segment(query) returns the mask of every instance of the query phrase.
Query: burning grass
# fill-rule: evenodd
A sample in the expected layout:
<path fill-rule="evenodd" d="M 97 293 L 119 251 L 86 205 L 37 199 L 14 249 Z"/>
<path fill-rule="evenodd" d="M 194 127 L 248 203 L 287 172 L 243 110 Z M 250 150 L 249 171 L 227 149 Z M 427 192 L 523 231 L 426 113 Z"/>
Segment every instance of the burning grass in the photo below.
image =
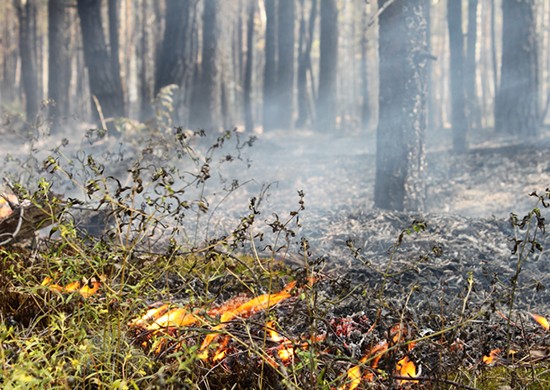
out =
<path fill-rule="evenodd" d="M 496 388 L 503 385 L 544 388 L 550 385 L 548 312 L 518 309 L 516 297 L 522 292 L 521 269 L 532 253 L 539 250 L 544 220 L 538 207 L 524 219 L 515 219 L 517 231 L 510 248 L 515 250 L 514 277 L 507 283 L 499 279 L 499 291 L 507 291 L 506 300 L 477 282 L 474 274 L 455 276 L 444 297 L 430 285 L 423 286 L 410 274 L 448 249 L 422 235 L 430 223 L 416 220 L 403 224 L 383 266 L 370 263 L 363 252 L 348 241 L 351 262 L 347 272 L 335 272 L 326 268 L 326 258 L 314 258 L 315 247 L 297 233 L 305 203 L 303 192 L 298 192 L 298 206 L 285 215 L 263 214 L 259 206 L 263 197 L 251 198 L 243 216 L 227 232 L 201 236 L 200 226 L 211 226 L 217 208 L 207 192 L 214 162 L 232 160 L 215 158 L 218 148 L 230 138 L 227 134 L 215 140 L 215 145 L 204 153 L 192 152 L 190 134 L 177 130 L 175 143 L 182 156 L 190 157 L 196 174 L 186 183 L 175 167 L 161 169 L 152 162 L 162 162 L 163 153 L 147 150 L 139 164 L 130 168 L 129 183 L 123 184 L 105 173 L 106 166 L 92 158 L 85 159 L 85 194 L 105 207 L 111 223 L 99 237 L 84 233 L 74 215 L 83 202 L 73 199 L 51 207 L 56 236 L 0 248 L 0 383 L 2 387 L 69 388 L 214 388 L 257 389 L 464 388 Z M 0 201 L 3 219 L 14 215 L 18 205 L 36 198 L 21 190 L 19 198 Z M 48 158 L 44 165 L 49 172 L 74 179 L 77 173 L 65 169 L 59 158 Z M 420 239 L 433 257 L 424 256 L 418 248 L 406 246 Z M 301 259 L 301 267 L 290 268 L 283 261 L 290 257 Z M 50 193 L 51 182 L 43 180 L 39 191 Z M 543 207 L 548 201 L 548 189 L 543 196 L 534 195 Z M 407 251 L 415 253 L 415 259 L 403 267 Z M 233 182 L 223 200 L 240 187 Z M 189 215 L 197 227 L 185 225 Z M 199 198 L 184 198 L 190 192 Z"/>

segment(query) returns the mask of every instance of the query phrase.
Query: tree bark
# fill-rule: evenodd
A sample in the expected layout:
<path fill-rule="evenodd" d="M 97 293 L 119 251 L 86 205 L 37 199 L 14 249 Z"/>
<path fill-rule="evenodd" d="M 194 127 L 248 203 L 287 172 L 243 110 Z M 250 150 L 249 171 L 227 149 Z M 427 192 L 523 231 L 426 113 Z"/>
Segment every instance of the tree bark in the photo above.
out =
<path fill-rule="evenodd" d="M 308 73 L 311 69 L 311 52 L 315 22 L 317 14 L 317 0 L 311 0 L 309 17 L 306 27 L 305 10 L 305 1 L 301 0 L 301 15 L 299 33 L 298 64 L 297 84 L 298 96 L 298 118 L 296 122 L 296 127 L 301 128 L 313 117 L 312 108 L 311 95 L 308 88 Z"/>
<path fill-rule="evenodd" d="M 294 75 L 294 38 L 295 1 L 284 1 L 279 5 L 278 12 L 278 47 L 277 94 L 277 113 L 278 121 L 277 125 L 281 128 L 287 129 L 292 127 L 293 109 Z"/>
<path fill-rule="evenodd" d="M 277 10 L 278 0 L 265 0 L 266 23 L 265 42 L 265 60 L 264 75 L 263 98 L 263 123 L 264 131 L 268 131 L 273 130 L 276 126 L 277 116 L 276 103 L 277 69 Z"/>
<path fill-rule="evenodd" d="M 456 153 L 464 153 L 467 148 L 467 127 L 465 98 L 464 57 L 464 41 L 462 27 L 462 0 L 447 0 L 447 15 L 450 49 L 450 91 L 451 113 L 451 122 L 453 137 L 453 148 Z"/>
<path fill-rule="evenodd" d="M 515 134 L 519 136 L 533 136 L 538 134 L 540 125 L 539 87 L 537 39 L 535 16 L 535 0 L 527 0 L 521 1 L 509 0 L 503 2 L 503 22 L 501 76 L 495 107 L 495 124 L 497 131 L 507 134 Z"/>
<path fill-rule="evenodd" d="M 190 15 L 192 4 L 192 0 L 167 0 L 165 16 L 166 26 L 164 32 L 161 50 L 159 54 L 155 80 L 155 95 L 163 87 L 172 84 L 183 86 L 187 74 L 190 70 L 188 64 L 188 53 L 190 41 Z"/>
<path fill-rule="evenodd" d="M 392 0 L 378 0 L 379 8 L 388 6 L 379 18 L 379 76 L 380 80 L 379 101 L 379 120 L 377 132 L 377 144 L 375 190 L 375 206 L 383 209 L 404 210 L 418 210 L 423 208 L 425 197 L 425 181 L 423 175 L 425 164 L 424 137 L 426 125 L 426 62 L 428 58 L 426 28 L 424 13 L 425 0 L 396 1 L 388 5 Z"/>
<path fill-rule="evenodd" d="M 77 0 L 77 6 L 81 27 L 85 62 L 88 70 L 90 93 L 97 98 L 104 118 L 111 118 L 123 116 L 125 112 L 123 93 L 121 89 L 120 74 L 114 74 L 113 71 L 111 57 L 107 47 L 103 27 L 101 11 L 101 0 Z M 94 120 L 99 120 L 101 116 L 92 97 L 92 111 L 94 116 Z M 109 126 L 109 129 L 113 134 L 118 135 L 113 126 Z"/>
<path fill-rule="evenodd" d="M 337 97 L 336 90 L 336 85 L 338 61 L 338 9 L 336 0 L 322 0 L 320 3 L 320 51 L 319 74 L 319 82 L 316 112 L 317 113 L 316 124 L 317 129 L 324 132 L 333 132 L 336 128 Z"/>
<path fill-rule="evenodd" d="M 361 35 L 360 46 L 361 54 L 360 67 L 361 99 L 361 126 L 364 130 L 367 128 L 371 117 L 370 108 L 368 72 L 368 14 L 366 5 L 362 4 L 361 21 Z"/>
<path fill-rule="evenodd" d="M 29 0 L 25 2 L 21 0 L 14 0 L 14 4 L 17 12 L 19 23 L 19 42 L 21 62 L 22 81 L 25 98 L 25 106 L 26 118 L 28 122 L 33 122 L 38 112 L 38 84 L 35 53 L 34 46 L 37 42 L 33 39 L 34 35 L 33 29 L 35 28 L 33 21 L 33 16 L 36 11 L 36 4 L 34 0 Z"/>
<path fill-rule="evenodd" d="M 124 96 L 124 90 L 122 86 L 120 61 L 119 56 L 120 49 L 118 28 L 119 12 L 119 0 L 109 0 L 108 3 L 109 36 L 110 49 L 110 53 L 112 72 L 114 76 L 114 82 L 119 84 L 114 87 L 118 90 L 122 91 L 122 96 Z"/>
<path fill-rule="evenodd" d="M 62 0 L 48 0 L 48 39 L 49 43 L 48 68 L 48 97 L 54 101 L 50 108 L 49 114 L 53 124 L 52 130 L 56 131 L 59 125 L 61 117 L 67 115 L 69 111 L 70 56 L 69 16 L 66 9 L 67 3 Z"/>
<path fill-rule="evenodd" d="M 206 0 L 204 3 L 203 26 L 202 62 L 200 66 L 200 81 L 198 90 L 194 91 L 197 104 L 195 109 L 191 110 L 191 116 L 190 120 L 192 127 L 199 127 L 205 129 L 218 129 L 222 127 L 221 88 L 221 80 L 219 48 L 221 27 L 220 8 L 223 3 L 219 0 Z"/>
<path fill-rule="evenodd" d="M 477 128 L 477 129 L 481 128 L 481 116 L 479 104 L 479 99 L 477 94 L 476 81 L 476 59 L 477 37 L 477 26 L 478 4 L 478 0 L 468 0 L 468 20 L 467 43 L 465 66 L 465 76 L 466 106 L 468 125 L 468 129 Z"/>
<path fill-rule="evenodd" d="M 256 5 L 255 0 L 249 0 L 248 9 L 248 13 L 246 41 L 246 46 L 247 50 L 245 67 L 243 88 L 244 90 L 244 113 L 245 131 L 251 133 L 254 129 L 254 124 L 252 110 L 252 75 L 254 56 L 254 20 L 256 12 Z"/>

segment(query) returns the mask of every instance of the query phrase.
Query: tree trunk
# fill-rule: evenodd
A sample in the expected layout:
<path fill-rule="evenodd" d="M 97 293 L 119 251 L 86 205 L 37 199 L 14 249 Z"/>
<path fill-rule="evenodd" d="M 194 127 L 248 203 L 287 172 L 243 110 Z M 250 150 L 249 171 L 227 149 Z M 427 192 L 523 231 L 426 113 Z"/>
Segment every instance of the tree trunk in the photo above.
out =
<path fill-rule="evenodd" d="M 120 74 L 113 74 L 111 57 L 107 47 L 103 27 L 100 0 L 77 0 L 77 6 L 81 27 L 85 61 L 88 72 L 90 93 L 97 98 L 101 112 L 100 113 L 92 97 L 92 111 L 94 115 L 94 120 L 100 120 L 102 115 L 105 118 L 113 118 L 125 115 L 124 99 L 121 87 Z M 118 135 L 113 126 L 109 126 L 109 130 Z"/>
<path fill-rule="evenodd" d="M 166 24 L 161 48 L 158 59 L 158 65 L 156 70 L 155 87 L 155 95 L 163 87 L 172 84 L 183 86 L 184 80 L 189 69 L 188 62 L 188 47 L 190 40 L 189 23 L 192 0 L 167 0 L 165 18 Z"/>
<path fill-rule="evenodd" d="M 478 0 L 468 0 L 468 21 L 467 44 L 465 66 L 465 75 L 466 107 L 468 123 L 469 129 L 476 128 L 481 128 L 481 116 L 476 86 L 476 58 L 477 36 L 477 26 L 478 4 Z"/>
<path fill-rule="evenodd" d="M 275 94 L 277 85 L 277 8 L 278 0 L 265 0 L 266 23 L 265 42 L 265 62 L 264 75 L 263 98 L 263 123 L 264 131 L 268 131 L 273 130 L 276 126 L 277 117 L 276 106 L 276 98 Z"/>
<path fill-rule="evenodd" d="M 23 1 L 21 0 L 14 0 L 14 4 L 17 11 L 19 23 L 19 42 L 21 62 L 22 81 L 25 98 L 25 106 L 26 118 L 28 122 L 33 122 L 38 112 L 38 84 L 35 52 L 34 48 L 35 42 L 33 38 L 35 34 L 32 30 L 36 27 L 33 22 L 33 16 L 36 11 L 36 4 L 34 0 Z"/>
<path fill-rule="evenodd" d="M 312 108 L 311 95 L 308 88 L 308 73 L 311 69 L 311 52 L 315 22 L 317 13 L 317 0 L 312 0 L 309 17 L 308 26 L 306 26 L 305 11 L 305 7 L 304 0 L 301 0 L 301 16 L 299 32 L 298 67 L 297 83 L 298 95 L 298 118 L 296 122 L 296 127 L 301 128 L 313 117 Z"/>
<path fill-rule="evenodd" d="M 108 3 L 109 36 L 110 48 L 110 52 L 112 72 L 114 76 L 114 82 L 119 84 L 114 87 L 118 90 L 122 91 L 122 96 L 124 96 L 124 90 L 122 86 L 120 61 L 119 58 L 120 49 L 118 28 L 119 22 L 118 23 L 119 17 L 118 15 L 119 11 L 119 0 L 109 0 Z"/>
<path fill-rule="evenodd" d="M 320 51 L 319 74 L 319 87 L 318 87 L 316 128 L 321 131 L 328 132 L 333 132 L 336 128 L 336 109 L 337 103 L 336 84 L 338 61 L 338 9 L 336 0 L 322 0 L 320 3 Z"/>
<path fill-rule="evenodd" d="M 425 0 L 396 1 L 388 5 L 392 0 L 378 0 L 379 7 L 387 7 L 379 19 L 379 77 L 380 81 L 379 98 L 379 120 L 377 132 L 377 144 L 375 190 L 375 206 L 386 209 L 401 210 L 417 210 L 423 208 L 425 197 L 425 181 L 423 175 L 425 164 L 424 135 L 426 124 L 426 63 L 428 59 L 427 50 L 426 23 L 424 13 Z"/>
<path fill-rule="evenodd" d="M 364 130 L 367 128 L 371 117 L 370 108 L 368 72 L 368 14 L 366 5 L 362 4 L 361 21 L 361 37 L 360 44 L 361 56 L 359 73 L 360 71 L 361 95 L 361 126 Z"/>
<path fill-rule="evenodd" d="M 197 105 L 191 112 L 191 116 L 190 121 L 193 127 L 199 127 L 205 129 L 218 129 L 222 127 L 221 88 L 221 80 L 219 46 L 221 27 L 220 8 L 222 4 L 220 0 L 208 0 L 204 2 L 202 62 L 200 68 L 199 82 L 200 88 L 194 92 Z"/>
<path fill-rule="evenodd" d="M 462 0 L 447 0 L 447 15 L 450 49 L 450 90 L 451 112 L 451 122 L 453 137 L 453 148 L 455 152 L 462 153 L 466 151 L 467 147 L 467 127 L 465 99 L 464 70 L 464 44 L 462 26 Z"/>
<path fill-rule="evenodd" d="M 278 60 L 277 83 L 277 100 L 276 104 L 278 121 L 277 126 L 284 129 L 291 128 L 293 123 L 293 103 L 294 81 L 294 28 L 295 10 L 294 1 L 285 1 L 280 4 L 278 10 Z"/>
<path fill-rule="evenodd" d="M 503 40 L 500 84 L 495 105 L 495 124 L 497 131 L 507 134 L 515 134 L 519 136 L 532 136 L 538 134 L 540 125 L 539 88 L 536 27 L 535 18 L 535 0 L 514 1 L 509 0 L 503 2 Z"/>
<path fill-rule="evenodd" d="M 70 34 L 69 16 L 66 9 L 67 5 L 65 2 L 57 0 L 48 0 L 48 29 L 49 53 L 48 58 L 49 62 L 48 67 L 48 97 L 54 101 L 50 108 L 49 114 L 53 124 L 53 131 L 55 131 L 59 125 L 61 117 L 68 115 L 69 99 L 70 67 Z"/>
<path fill-rule="evenodd" d="M 244 77 L 244 83 L 243 87 L 244 91 L 244 111 L 245 131 L 250 133 L 254 130 L 254 126 L 252 110 L 252 76 L 254 53 L 254 21 L 256 10 L 256 5 L 255 0 L 249 0 L 246 41 L 246 46 L 247 50 Z"/>

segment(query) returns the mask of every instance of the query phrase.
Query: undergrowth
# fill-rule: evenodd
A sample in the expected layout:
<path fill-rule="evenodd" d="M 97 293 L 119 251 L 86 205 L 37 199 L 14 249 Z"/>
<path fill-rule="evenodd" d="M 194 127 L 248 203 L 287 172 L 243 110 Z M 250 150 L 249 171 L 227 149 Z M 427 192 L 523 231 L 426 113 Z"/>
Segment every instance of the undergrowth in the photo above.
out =
<path fill-rule="evenodd" d="M 509 283 L 502 281 L 509 289 L 507 328 L 500 339 L 503 351 L 495 362 L 486 365 L 480 356 L 472 356 L 474 341 L 485 337 L 479 323 L 492 324 L 490 302 L 471 304 L 476 282 L 471 276 L 462 290 L 462 304 L 453 318 L 438 314 L 414 315 L 407 305 L 415 290 L 414 285 L 397 307 L 385 288 L 408 269 L 393 270 L 393 257 L 404 241 L 418 238 L 430 222 L 416 220 L 398 236 L 384 267 L 373 267 L 351 240 L 347 242 L 355 261 L 374 271 L 378 288 L 371 292 L 325 272 L 325 258 L 316 258 L 307 238 L 300 236 L 300 215 L 306 207 L 305 194 L 299 190 L 295 206 L 285 215 L 271 214 L 262 208 L 270 186 L 256 186 L 254 195 L 246 190 L 251 180 L 239 178 L 251 162 L 246 159 L 246 149 L 255 143 L 233 130 L 215 134 L 171 127 L 171 87 L 161 93 L 155 102 L 156 120 L 147 124 L 118 119 L 123 142 L 112 146 L 104 129 L 89 130 L 76 149 L 65 139 L 46 153 L 39 148 L 44 123 L 32 133 L 31 147 L 26 158 L 7 157 L 8 185 L 17 196 L 20 206 L 31 204 L 43 211 L 49 226 L 35 240 L 12 234 L 0 251 L 0 387 L 5 388 L 121 388 L 228 388 L 353 389 L 361 386 L 371 388 L 497 388 L 504 385 L 544 389 L 550 382 L 547 363 L 531 364 L 527 357 L 547 347 L 547 334 L 529 335 L 522 317 L 513 312 L 522 266 L 541 246 L 539 236 L 545 232 L 541 206 L 548 207 L 550 192 L 532 195 L 540 202 L 524 219 L 512 218 L 516 234 L 511 243 L 517 258 L 516 271 Z M 179 310 L 188 322 L 183 326 L 148 327 L 136 324 L 148 310 Z M 356 299 L 366 302 L 363 312 L 340 313 L 341 304 Z M 410 269 L 438 257 L 443 248 L 434 244 L 429 253 L 411 262 Z M 301 258 L 303 266 L 293 270 L 284 263 L 290 254 Z M 259 306 L 248 311 L 242 308 L 252 302 Z M 405 362 L 417 362 L 405 371 Z"/>

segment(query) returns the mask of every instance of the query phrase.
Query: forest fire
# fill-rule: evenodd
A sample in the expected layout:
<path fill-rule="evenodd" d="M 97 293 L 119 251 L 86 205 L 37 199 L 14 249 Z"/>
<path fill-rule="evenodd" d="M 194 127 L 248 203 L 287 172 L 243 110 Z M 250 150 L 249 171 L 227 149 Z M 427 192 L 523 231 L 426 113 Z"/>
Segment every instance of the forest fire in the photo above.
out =
<path fill-rule="evenodd" d="M 60 293 L 69 293 L 78 292 L 82 297 L 86 299 L 92 296 L 98 292 L 101 286 L 101 282 L 96 280 L 90 279 L 84 283 L 82 283 L 79 281 L 72 282 L 64 286 L 54 283 L 52 277 L 45 277 L 41 284 L 42 286 L 47 287 L 50 291 Z"/>
<path fill-rule="evenodd" d="M 208 350 L 215 340 L 221 339 L 216 352 L 212 355 L 212 361 L 222 360 L 225 356 L 225 349 L 230 339 L 227 335 L 221 337 L 223 329 L 228 323 L 236 318 L 247 318 L 259 312 L 267 310 L 286 299 L 292 296 L 291 291 L 296 287 L 296 281 L 288 283 L 279 293 L 264 294 L 251 299 L 240 297 L 233 298 L 219 307 L 208 310 L 204 316 L 195 311 L 190 311 L 183 307 L 170 309 L 168 304 L 164 304 L 157 308 L 150 309 L 142 316 L 131 321 L 128 325 L 132 328 L 142 331 L 149 338 L 153 336 L 172 334 L 175 330 L 195 325 L 205 325 L 210 327 L 210 331 L 201 343 L 199 357 L 203 360 L 207 360 L 210 356 Z M 158 355 L 167 346 L 162 341 L 153 352 Z M 209 319 L 219 317 L 219 322 L 214 325 Z M 275 333 L 271 333 L 272 337 L 277 337 Z M 147 345 L 145 340 L 143 345 Z"/>

